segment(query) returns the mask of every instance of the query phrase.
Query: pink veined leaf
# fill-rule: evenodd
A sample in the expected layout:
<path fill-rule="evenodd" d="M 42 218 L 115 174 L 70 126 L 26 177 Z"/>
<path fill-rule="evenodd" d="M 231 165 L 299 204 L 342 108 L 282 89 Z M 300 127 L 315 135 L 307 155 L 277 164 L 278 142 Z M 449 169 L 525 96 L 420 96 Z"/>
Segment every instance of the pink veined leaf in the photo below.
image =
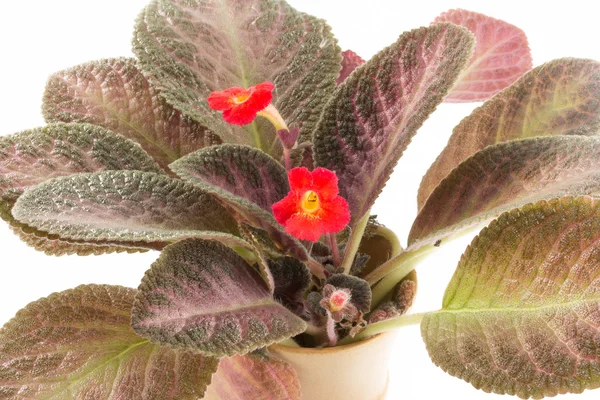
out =
<path fill-rule="evenodd" d="M 343 58 L 341 64 L 342 68 L 336 81 L 336 84 L 340 84 L 359 66 L 365 63 L 365 60 L 351 50 L 347 50 L 342 53 Z"/>
<path fill-rule="evenodd" d="M 242 258 L 231 249 L 215 241 L 190 239 L 178 242 L 166 248 L 158 259 L 146 273 L 140 285 L 132 311 L 132 327 L 139 334 L 156 343 L 190 350 L 219 357 L 247 353 L 297 335 L 306 329 L 305 322 L 293 314 L 273 298 L 261 276 Z"/>
<path fill-rule="evenodd" d="M 290 365 L 285 362 L 259 354 L 246 354 L 221 359 L 217 372 L 213 375 L 211 384 L 207 390 L 204 400 L 244 400 L 248 399 L 257 400 L 301 400 L 301 393 L 296 371 Z"/>
<path fill-rule="evenodd" d="M 466 27 L 475 35 L 476 39 L 475 51 L 456 84 L 445 99 L 446 102 L 470 102 L 486 100 L 503 89 L 509 86 L 532 67 L 532 58 L 525 33 L 517 27 L 501 20 L 495 19 L 479 13 L 460 9 L 454 9 L 443 13 L 435 19 L 433 23 L 447 22 Z"/>

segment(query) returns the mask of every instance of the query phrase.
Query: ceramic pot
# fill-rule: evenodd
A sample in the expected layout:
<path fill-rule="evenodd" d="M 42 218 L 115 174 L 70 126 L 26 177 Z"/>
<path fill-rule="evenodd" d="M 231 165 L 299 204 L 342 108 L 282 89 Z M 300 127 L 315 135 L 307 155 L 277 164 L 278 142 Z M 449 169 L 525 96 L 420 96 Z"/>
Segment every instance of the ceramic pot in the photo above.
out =
<path fill-rule="evenodd" d="M 388 360 L 395 337 L 394 332 L 387 332 L 360 342 L 343 346 L 318 349 L 310 348 L 298 348 L 279 345 L 274 345 L 269 348 L 271 354 L 291 364 L 297 371 L 300 383 L 303 400 L 385 400 L 388 384 Z"/>

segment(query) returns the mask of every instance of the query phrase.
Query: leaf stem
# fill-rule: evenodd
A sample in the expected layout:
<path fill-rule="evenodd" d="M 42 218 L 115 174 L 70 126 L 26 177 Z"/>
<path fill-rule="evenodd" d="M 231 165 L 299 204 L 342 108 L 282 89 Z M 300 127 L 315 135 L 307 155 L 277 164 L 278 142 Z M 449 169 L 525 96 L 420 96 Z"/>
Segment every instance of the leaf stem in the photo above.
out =
<path fill-rule="evenodd" d="M 333 262 L 335 267 L 338 267 L 340 264 L 340 259 L 336 236 L 335 233 L 329 233 L 329 237 L 330 245 L 332 252 Z"/>
<path fill-rule="evenodd" d="M 325 279 L 326 278 L 325 269 L 321 264 L 311 257 L 309 256 L 308 260 L 306 262 L 307 267 L 310 269 L 311 273 L 321 279 Z"/>
<path fill-rule="evenodd" d="M 366 276 L 365 280 L 372 286 L 377 283 L 373 290 L 372 306 L 373 310 L 399 282 L 415 269 L 417 265 L 421 262 L 424 257 L 437 248 L 434 246 L 424 246 L 412 251 L 408 249 L 397 256 L 389 260 Z"/>
<path fill-rule="evenodd" d="M 419 324 L 427 313 L 427 312 L 423 313 L 411 314 L 397 317 L 374 323 L 369 325 L 353 337 L 348 336 L 337 343 L 343 345 L 354 343 L 363 340 L 380 333 L 399 328 L 412 325 Z"/>
<path fill-rule="evenodd" d="M 349 274 L 356 254 L 358 250 L 370 216 L 370 210 L 365 213 L 365 215 L 359 221 L 356 225 L 352 231 L 345 248 L 344 256 L 341 262 L 341 266 L 344 270 L 344 274 Z"/>

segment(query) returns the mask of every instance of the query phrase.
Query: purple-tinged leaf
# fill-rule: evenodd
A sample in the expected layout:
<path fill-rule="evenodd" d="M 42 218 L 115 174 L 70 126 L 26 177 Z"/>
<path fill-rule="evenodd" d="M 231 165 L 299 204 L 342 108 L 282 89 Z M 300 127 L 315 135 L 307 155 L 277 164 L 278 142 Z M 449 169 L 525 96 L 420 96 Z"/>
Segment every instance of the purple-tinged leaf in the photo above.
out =
<path fill-rule="evenodd" d="M 395 165 L 419 127 L 445 96 L 469 58 L 473 47 L 473 38 L 467 29 L 450 24 L 438 24 L 405 33 L 393 44 L 376 55 L 364 65 L 356 69 L 347 80 L 338 87 L 326 107 L 315 134 L 314 156 L 317 165 L 337 172 L 341 195 L 349 201 L 353 225 L 360 220 L 370 208 L 384 186 Z"/>
<path fill-rule="evenodd" d="M 526 74 L 511 86 L 495 96 L 464 119 L 455 127 L 447 145 L 424 176 L 418 194 L 418 205 L 420 209 L 438 184 L 456 167 L 470 156 L 490 145 L 516 139 L 540 136 L 567 135 L 596 135 L 600 130 L 600 63 L 592 60 L 566 58 L 552 61 L 536 68 Z"/>
<path fill-rule="evenodd" d="M 271 205 L 287 195 L 289 187 L 286 171 L 282 166 L 269 156 L 259 150 L 246 146 L 227 144 L 200 150 L 177 161 L 169 166 L 174 172 L 184 180 L 206 192 L 210 193 L 241 215 L 250 225 L 267 231 L 271 238 L 283 249 L 301 260 L 307 260 L 309 256 L 304 246 L 295 238 L 286 232 L 282 226 L 273 218 Z"/>
<path fill-rule="evenodd" d="M 263 152 L 251 147 L 238 145 L 224 144 L 200 150 L 186 156 L 171 164 L 169 168 L 182 178 L 193 184 L 199 181 L 218 187 L 235 196 L 244 198 L 270 213 L 272 212 L 272 205 L 286 196 L 290 190 L 286 170 L 282 165 Z"/>
<path fill-rule="evenodd" d="M 522 30 L 515 26 L 500 20 L 475 12 L 459 9 L 454 9 L 443 13 L 435 19 L 434 23 L 448 22 L 468 28 L 475 36 L 476 40 L 474 53 L 465 69 L 455 85 L 445 99 L 446 102 L 470 102 L 486 100 L 510 85 L 532 68 L 532 59 L 526 35 Z"/>
<path fill-rule="evenodd" d="M 168 246 L 143 278 L 132 312 L 132 326 L 137 333 L 158 343 L 175 347 L 189 349 L 216 356 L 231 356 L 245 353 L 267 346 L 303 332 L 307 328 L 305 323 L 272 298 L 264 281 L 244 259 L 228 248 L 218 242 L 190 239 Z"/>
<path fill-rule="evenodd" d="M 409 236 L 409 246 L 414 249 L 424 244 L 431 244 L 453 233 L 479 225 L 503 212 L 532 202 L 570 195 L 590 195 L 600 193 L 600 138 L 580 136 L 554 136 L 533 138 L 508 142 L 488 147 L 463 162 L 442 181 L 430 196 L 415 220 Z"/>
<path fill-rule="evenodd" d="M 171 162 L 197 149 L 222 142 L 219 138 L 209 130 L 173 108 L 161 97 L 139 70 L 134 59 L 119 58 L 89 62 L 54 74 L 49 78 L 44 95 L 42 108 L 45 119 L 49 122 L 85 122 L 102 126 L 137 142 L 164 168 Z"/>
<path fill-rule="evenodd" d="M 269 268 L 273 277 L 274 285 L 274 290 L 273 297 L 280 302 L 290 310 L 299 316 L 304 310 L 304 295 L 312 281 L 312 276 L 309 270 L 303 263 L 296 259 L 289 257 L 283 257 L 277 260 L 269 260 Z"/>
<path fill-rule="evenodd" d="M 87 124 L 53 124 L 45 127 L 33 129 L 0 138 L 0 217 L 9 223 L 14 232 L 25 242 L 38 250 L 55 255 L 69 254 L 73 253 L 82 255 L 106 253 L 116 251 L 141 251 L 139 246 L 109 246 L 98 243 L 90 244 L 70 242 L 34 229 L 18 222 L 13 218 L 11 211 L 15 202 L 25 189 L 52 178 L 84 172 L 91 172 L 109 170 L 138 170 L 154 172 L 161 171 L 160 167 L 135 143 L 101 127 Z"/>
<path fill-rule="evenodd" d="M 341 64 L 342 68 L 336 81 L 338 85 L 345 81 L 346 79 L 356 68 L 365 63 L 365 60 L 363 59 L 351 50 L 347 50 L 341 53 L 343 58 Z"/>
<path fill-rule="evenodd" d="M 416 273 L 414 270 L 397 284 L 393 291 L 390 299 L 380 304 L 370 313 L 368 321 L 371 324 L 403 315 L 408 312 L 415 298 L 417 290 L 417 278 Z"/>
<path fill-rule="evenodd" d="M 241 127 L 225 123 L 219 113 L 209 109 L 206 99 L 211 92 L 235 86 L 247 87 L 266 81 L 274 82 L 276 88 L 273 102 L 287 123 L 297 125 L 304 139 L 310 138 L 324 106 L 334 88 L 340 67 L 340 50 L 326 23 L 322 20 L 297 11 L 281 0 L 250 0 L 242 2 L 231 0 L 155 0 L 146 7 L 137 20 L 132 48 L 140 61 L 142 70 L 149 75 L 152 82 L 170 104 L 214 131 L 226 142 L 253 145 L 276 155 L 280 150 L 275 131 L 265 119 L 257 118 L 254 123 Z"/>
<path fill-rule="evenodd" d="M 213 376 L 212 383 L 208 388 L 205 400 L 301 400 L 300 385 L 296 371 L 287 363 L 278 359 L 258 354 L 246 354 L 221 359 L 217 372 Z"/>
<path fill-rule="evenodd" d="M 358 310 L 366 313 L 370 310 L 372 297 L 372 294 L 370 286 L 366 281 L 361 278 L 354 276 L 342 274 L 333 274 L 325 283 L 333 286 L 337 289 L 345 288 L 350 290 L 351 296 L 350 301 Z"/>
<path fill-rule="evenodd" d="M 270 267 L 267 252 L 261 245 L 261 240 L 258 235 L 252 227 L 243 222 L 239 224 L 240 231 L 244 239 L 249 242 L 252 247 L 252 254 L 253 258 L 248 263 L 254 264 L 263 279 L 267 285 L 270 293 L 274 294 L 275 284 L 274 279 Z M 247 262 L 249 258 L 245 258 Z"/>
<path fill-rule="evenodd" d="M 248 247 L 247 243 L 240 238 L 236 221 L 221 205 L 208 194 L 180 180 L 148 172 L 132 171 L 108 171 L 99 173 L 84 174 L 54 179 L 29 189 L 19 198 L 13 209 L 13 216 L 21 222 L 36 228 L 67 239 L 93 241 L 97 240 L 156 243 L 174 241 L 191 237 L 219 240 L 231 246 Z"/>
<path fill-rule="evenodd" d="M 452 375 L 459 377 L 484 391 L 535 399 L 566 393 L 576 393 L 600 387 L 600 354 L 598 350 L 600 333 L 600 203 L 589 197 L 567 197 L 528 205 L 504 214 L 482 231 L 466 250 L 445 293 L 442 310 L 426 314 L 421 325 L 421 332 L 433 362 Z"/>
<path fill-rule="evenodd" d="M 76 288 L 58 293 L 31 303 L 22 310 L 0 330 L 0 397 L 6 400 L 50 399 L 73 400 L 89 399 L 98 400 L 143 400 L 150 399 L 173 400 L 196 400 L 202 397 L 218 364 L 218 360 L 195 353 L 171 349 L 153 344 L 136 334 L 130 327 L 130 312 L 136 291 L 125 287 L 102 285 L 83 285 Z"/>

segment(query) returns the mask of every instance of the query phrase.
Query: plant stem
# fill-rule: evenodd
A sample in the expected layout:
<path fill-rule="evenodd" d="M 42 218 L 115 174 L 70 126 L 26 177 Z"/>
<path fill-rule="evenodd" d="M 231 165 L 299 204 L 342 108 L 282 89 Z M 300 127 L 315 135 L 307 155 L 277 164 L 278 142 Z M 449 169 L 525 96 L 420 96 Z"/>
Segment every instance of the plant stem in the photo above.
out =
<path fill-rule="evenodd" d="M 290 150 L 284 147 L 283 149 L 283 153 L 284 157 L 286 170 L 289 172 L 291 169 L 291 159 Z"/>
<path fill-rule="evenodd" d="M 325 279 L 326 278 L 325 269 L 322 265 L 311 257 L 310 256 L 306 262 L 307 267 L 310 269 L 311 273 L 321 279 Z"/>
<path fill-rule="evenodd" d="M 338 344 L 343 345 L 354 343 L 363 340 L 380 333 L 406 326 L 417 324 L 419 324 L 423 318 L 428 313 L 419 313 L 417 314 L 412 314 L 400 316 L 371 324 L 353 337 L 348 336 L 340 341 Z"/>
<path fill-rule="evenodd" d="M 345 248 L 344 256 L 341 262 L 341 266 L 344 270 L 344 274 L 349 274 L 356 254 L 357 252 L 370 216 L 370 210 L 365 213 L 365 214 L 362 218 L 356 225 L 352 231 Z"/>
<path fill-rule="evenodd" d="M 334 232 L 329 234 L 330 245 L 332 252 L 334 266 L 337 267 L 340 265 L 340 259 L 336 236 Z"/>
<path fill-rule="evenodd" d="M 338 340 L 338 336 L 336 332 L 335 331 L 335 322 L 329 313 L 328 313 L 326 326 L 327 330 L 326 330 L 329 343 L 330 346 L 334 346 L 336 345 Z"/>
<path fill-rule="evenodd" d="M 371 285 L 378 280 L 377 277 L 382 277 L 378 284 L 373 288 L 372 309 L 376 307 L 396 285 L 412 271 L 413 271 L 422 259 L 437 247 L 433 246 L 425 246 L 412 251 L 407 251 L 392 259 L 385 263 L 379 268 L 371 273 L 372 276 L 366 276 L 371 280 L 367 280 Z"/>

